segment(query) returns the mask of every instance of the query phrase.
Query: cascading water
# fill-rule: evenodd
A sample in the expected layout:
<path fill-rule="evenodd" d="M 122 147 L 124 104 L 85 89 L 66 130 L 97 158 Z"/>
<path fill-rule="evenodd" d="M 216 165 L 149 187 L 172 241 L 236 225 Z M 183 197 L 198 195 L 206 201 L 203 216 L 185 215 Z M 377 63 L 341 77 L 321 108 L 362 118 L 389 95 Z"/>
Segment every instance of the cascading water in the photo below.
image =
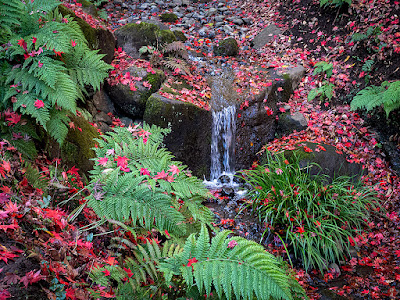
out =
<path fill-rule="evenodd" d="M 212 94 L 211 107 L 213 122 L 212 127 L 211 156 L 210 181 L 207 182 L 209 186 L 234 186 L 233 178 L 235 171 L 235 143 L 236 115 L 237 95 L 233 87 L 233 75 L 227 71 L 217 76 L 213 76 L 209 78 Z"/>
<path fill-rule="evenodd" d="M 210 176 L 212 181 L 217 180 L 222 175 L 226 175 L 231 176 L 234 172 L 234 142 L 236 123 L 236 106 L 229 106 L 224 108 L 219 111 L 213 111 L 212 113 L 213 119 L 211 149 L 211 165 Z"/>

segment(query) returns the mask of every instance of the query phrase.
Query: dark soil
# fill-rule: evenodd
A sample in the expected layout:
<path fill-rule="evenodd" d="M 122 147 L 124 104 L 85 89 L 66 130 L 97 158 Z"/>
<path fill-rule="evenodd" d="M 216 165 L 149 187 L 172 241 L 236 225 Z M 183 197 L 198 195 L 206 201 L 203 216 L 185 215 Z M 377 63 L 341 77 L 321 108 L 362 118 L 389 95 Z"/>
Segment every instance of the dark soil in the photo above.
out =
<path fill-rule="evenodd" d="M 394 52 L 390 45 L 384 46 L 385 39 L 378 36 L 372 36 L 353 45 L 350 43 L 354 32 L 366 32 L 371 25 L 378 24 L 384 28 L 392 28 L 398 26 L 391 23 L 400 17 L 400 5 L 395 5 L 395 1 L 389 1 L 390 4 L 381 5 L 374 9 L 361 1 L 355 4 L 351 9 L 346 5 L 339 9 L 335 8 L 321 8 L 317 0 L 301 0 L 296 3 L 289 1 L 282 2 L 279 8 L 280 16 L 277 21 L 288 25 L 285 34 L 291 36 L 293 47 L 308 49 L 319 60 L 335 61 L 353 66 L 346 71 L 349 75 L 348 89 L 336 89 L 336 96 L 332 101 L 332 105 L 349 104 L 358 91 L 370 85 L 379 85 L 385 81 L 400 80 L 400 53 Z M 363 111 L 358 112 L 366 122 L 376 132 L 383 149 L 394 170 L 400 175 L 400 111 L 393 111 L 387 119 L 383 109 L 377 109 L 370 113 Z M 359 77 L 366 60 L 374 60 L 374 64 L 370 72 L 365 72 L 365 76 Z M 321 42 L 327 42 L 323 47 Z M 355 27 L 351 26 L 354 21 Z"/>

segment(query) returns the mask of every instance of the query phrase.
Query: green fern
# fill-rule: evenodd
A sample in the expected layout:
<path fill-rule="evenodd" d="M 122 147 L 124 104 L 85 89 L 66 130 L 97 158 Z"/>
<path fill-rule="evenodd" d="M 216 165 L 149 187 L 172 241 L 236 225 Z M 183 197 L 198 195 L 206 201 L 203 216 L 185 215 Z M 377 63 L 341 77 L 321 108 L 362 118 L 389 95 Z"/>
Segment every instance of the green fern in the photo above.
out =
<path fill-rule="evenodd" d="M 168 230 L 172 235 L 183 236 L 187 235 L 189 219 L 193 218 L 195 223 L 201 222 L 208 223 L 213 220 L 213 216 L 209 210 L 201 204 L 205 197 L 210 197 L 208 192 L 197 178 L 186 174 L 185 167 L 180 162 L 174 161 L 171 153 L 161 147 L 163 136 L 170 130 L 144 124 L 142 128 L 137 125 L 132 128 L 115 128 L 113 132 L 106 134 L 103 139 L 98 140 L 98 147 L 94 149 L 99 160 L 106 161 L 101 165 L 97 163 L 91 173 L 91 194 L 88 198 L 87 205 L 93 208 L 97 215 L 102 218 L 115 220 L 123 222 L 132 221 L 134 225 L 148 229 L 156 228 L 161 231 Z M 116 161 L 122 158 L 129 160 L 125 167 L 121 168 Z"/>
<path fill-rule="evenodd" d="M 7 77 L 1 76 L 0 81 L 1 90 L 0 101 L 2 108 L 13 107 L 14 111 L 33 117 L 53 138 L 61 144 L 67 135 L 67 113 L 75 114 L 77 109 L 77 100 L 84 98 L 87 86 L 91 86 L 96 90 L 100 88 L 100 84 L 108 74 L 108 71 L 111 67 L 102 61 L 103 55 L 99 55 L 97 51 L 89 50 L 87 42 L 77 22 L 68 16 L 64 17 L 58 12 L 59 0 L 39 0 L 23 2 L 19 0 L 0 0 L 0 32 L 6 34 L 9 39 L 6 48 L 0 48 L 0 61 L 2 65 L 9 64 Z"/>
<path fill-rule="evenodd" d="M 6 43 L 8 39 L 6 38 L 12 35 L 13 29 L 21 24 L 20 20 L 23 16 L 23 3 L 19 0 L 0 0 L 0 44 Z"/>
<path fill-rule="evenodd" d="M 188 291 L 195 289 L 200 297 L 204 292 L 208 295 L 215 290 L 220 300 L 223 296 L 229 299 L 235 298 L 239 299 L 272 299 L 293 299 L 298 296 L 305 296 L 298 283 L 284 272 L 281 265 L 274 256 L 265 251 L 263 247 L 254 242 L 238 237 L 228 238 L 230 231 L 223 231 L 217 234 L 210 243 L 207 228 L 203 225 L 199 236 L 192 235 L 187 239 L 182 252 L 160 263 L 159 268 L 164 274 L 167 284 L 172 284 L 172 277 L 181 276 L 188 287 Z"/>
<path fill-rule="evenodd" d="M 361 109 L 365 109 L 368 111 L 380 106 L 383 105 L 387 118 L 391 112 L 399 108 L 400 108 L 400 81 L 391 82 L 391 83 L 385 81 L 379 86 L 370 86 L 358 92 L 351 102 L 351 110 Z"/>

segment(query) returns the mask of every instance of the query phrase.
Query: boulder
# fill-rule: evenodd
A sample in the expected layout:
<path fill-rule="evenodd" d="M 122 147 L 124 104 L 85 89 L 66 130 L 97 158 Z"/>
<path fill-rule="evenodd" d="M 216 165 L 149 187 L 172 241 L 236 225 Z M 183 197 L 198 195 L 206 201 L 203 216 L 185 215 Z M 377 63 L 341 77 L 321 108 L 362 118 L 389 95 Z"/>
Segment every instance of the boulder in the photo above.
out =
<path fill-rule="evenodd" d="M 306 72 L 306 69 L 302 66 L 293 66 L 295 67 L 290 67 L 277 72 L 277 75 L 286 78 L 291 81 L 292 88 L 293 92 L 297 87 L 301 80 L 304 76 Z"/>
<path fill-rule="evenodd" d="M 108 30 L 101 28 L 94 28 L 90 26 L 87 22 L 80 18 L 71 10 L 60 4 L 58 7 L 60 13 L 64 16 L 70 15 L 79 25 L 85 37 L 88 42 L 89 48 L 94 50 L 99 49 L 99 53 L 105 55 L 103 59 L 106 63 L 110 64 L 114 57 L 114 51 L 116 47 L 116 40 L 113 34 Z"/>
<path fill-rule="evenodd" d="M 239 47 L 237 41 L 233 38 L 228 38 L 219 42 L 218 46 L 214 47 L 214 55 L 219 56 L 233 56 L 237 55 L 239 51 Z"/>
<path fill-rule="evenodd" d="M 289 161 L 293 155 L 293 151 L 296 151 L 296 154 L 300 156 L 300 167 L 302 168 L 310 166 L 309 173 L 311 176 L 326 175 L 330 178 L 329 182 L 334 178 L 340 176 L 347 176 L 351 177 L 353 182 L 357 182 L 359 180 L 363 173 L 362 165 L 355 163 L 351 163 L 347 161 L 344 155 L 336 152 L 336 147 L 330 145 L 308 142 L 298 143 L 298 148 L 295 150 L 285 150 L 285 156 Z M 312 162 L 317 164 L 321 167 L 312 166 Z M 311 151 L 306 148 L 310 148 L 312 152 L 306 152 L 305 149 Z M 322 146 L 326 151 L 319 147 Z"/>
<path fill-rule="evenodd" d="M 114 103 L 115 107 L 120 113 L 133 119 L 142 118 L 144 113 L 147 101 L 151 94 L 159 90 L 165 78 L 164 72 L 160 70 L 156 70 L 155 74 L 149 73 L 146 69 L 137 67 L 130 67 L 125 71 L 130 73 L 132 77 L 143 77 L 142 81 L 136 82 L 136 91 L 132 91 L 129 85 L 125 85 L 121 84 L 111 85 L 106 82 L 105 89 L 112 102 Z M 151 89 L 142 85 L 144 81 L 148 81 L 151 85 Z"/>
<path fill-rule="evenodd" d="M 174 30 L 172 31 L 178 41 L 184 42 L 188 39 L 182 31 L 178 30 Z"/>
<path fill-rule="evenodd" d="M 139 50 L 142 46 L 146 46 L 150 45 L 155 47 L 176 41 L 175 35 L 169 30 L 163 30 L 155 24 L 141 22 L 140 24 L 132 23 L 128 24 L 117 29 L 114 33 L 116 37 L 117 41 L 117 46 L 122 48 L 127 54 L 134 58 L 139 58 L 140 55 Z"/>
<path fill-rule="evenodd" d="M 256 95 L 247 100 L 249 105 L 238 112 L 238 117 L 236 129 L 236 169 L 248 169 L 258 158 L 257 154 L 265 144 L 275 138 L 277 127 L 277 121 L 276 114 L 278 102 L 287 102 L 293 92 L 291 82 L 288 77 L 284 78 L 276 75 L 271 71 L 272 81 L 272 86 L 266 88 Z M 277 89 L 282 87 L 282 92 Z"/>
<path fill-rule="evenodd" d="M 212 119 L 211 112 L 198 107 L 190 103 L 169 99 L 157 94 L 153 94 L 147 101 L 143 121 L 162 127 L 170 127 L 172 130 L 170 134 L 165 137 L 164 142 L 169 151 L 180 161 L 187 165 L 193 174 L 201 178 L 205 175 L 208 179 L 210 165 L 211 145 L 211 131 Z"/>
<path fill-rule="evenodd" d="M 290 134 L 294 131 L 298 132 L 306 129 L 308 123 L 303 114 L 299 112 L 296 112 L 292 114 L 289 111 L 279 115 L 279 120 L 278 118 L 276 136 L 279 137 Z"/>
<path fill-rule="evenodd" d="M 258 34 L 254 38 L 251 42 L 252 43 L 252 47 L 256 49 L 259 49 L 263 47 L 268 43 L 273 40 L 275 35 L 276 36 L 282 34 L 282 30 L 280 28 L 273 24 L 271 24 L 265 28 Z"/>

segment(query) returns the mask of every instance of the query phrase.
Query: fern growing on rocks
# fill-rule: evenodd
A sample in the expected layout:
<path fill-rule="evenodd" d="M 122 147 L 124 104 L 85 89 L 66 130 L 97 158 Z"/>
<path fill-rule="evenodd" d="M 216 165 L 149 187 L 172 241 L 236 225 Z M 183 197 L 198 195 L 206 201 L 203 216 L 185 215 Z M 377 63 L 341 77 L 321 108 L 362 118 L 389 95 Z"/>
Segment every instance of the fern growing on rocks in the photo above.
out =
<path fill-rule="evenodd" d="M 111 67 L 101 60 L 102 56 L 88 48 L 87 42 L 78 24 L 69 17 L 63 17 L 58 11 L 57 7 L 61 3 L 57 0 L 40 0 L 23 2 L 19 0 L 0 0 L 0 31 L 5 38 L 2 42 L 8 42 L 0 51 L 1 65 L 6 66 L 7 76 L 1 83 L 5 92 L 1 94 L 0 103 L 2 110 L 12 106 L 13 111 L 28 115 L 35 119 L 49 134 L 61 144 L 67 133 L 68 114 L 76 114 L 77 99 L 83 99 L 86 92 L 85 87 L 90 86 L 97 90 Z"/>
<path fill-rule="evenodd" d="M 166 230 L 175 236 L 184 236 L 199 227 L 199 221 L 203 223 L 209 223 L 213 220 L 213 216 L 209 210 L 201 204 L 205 197 L 210 196 L 200 180 L 190 174 L 180 162 L 174 161 L 171 153 L 161 147 L 163 136 L 170 130 L 144 124 L 143 128 L 138 125 L 127 128 L 115 128 L 113 132 L 106 135 L 103 140 L 98 140 L 99 145 L 95 150 L 98 160 L 92 172 L 90 189 L 91 194 L 88 198 L 87 205 L 93 208 L 99 218 L 115 220 L 123 222 L 130 222 L 134 225 L 148 229 L 156 228 L 162 232 Z"/>
<path fill-rule="evenodd" d="M 400 81 L 389 82 L 385 81 L 379 86 L 370 86 L 358 92 L 351 102 L 351 110 L 361 109 L 365 109 L 369 111 L 373 109 L 382 105 L 386 113 L 387 118 L 391 112 L 399 108 L 400 108 Z"/>

